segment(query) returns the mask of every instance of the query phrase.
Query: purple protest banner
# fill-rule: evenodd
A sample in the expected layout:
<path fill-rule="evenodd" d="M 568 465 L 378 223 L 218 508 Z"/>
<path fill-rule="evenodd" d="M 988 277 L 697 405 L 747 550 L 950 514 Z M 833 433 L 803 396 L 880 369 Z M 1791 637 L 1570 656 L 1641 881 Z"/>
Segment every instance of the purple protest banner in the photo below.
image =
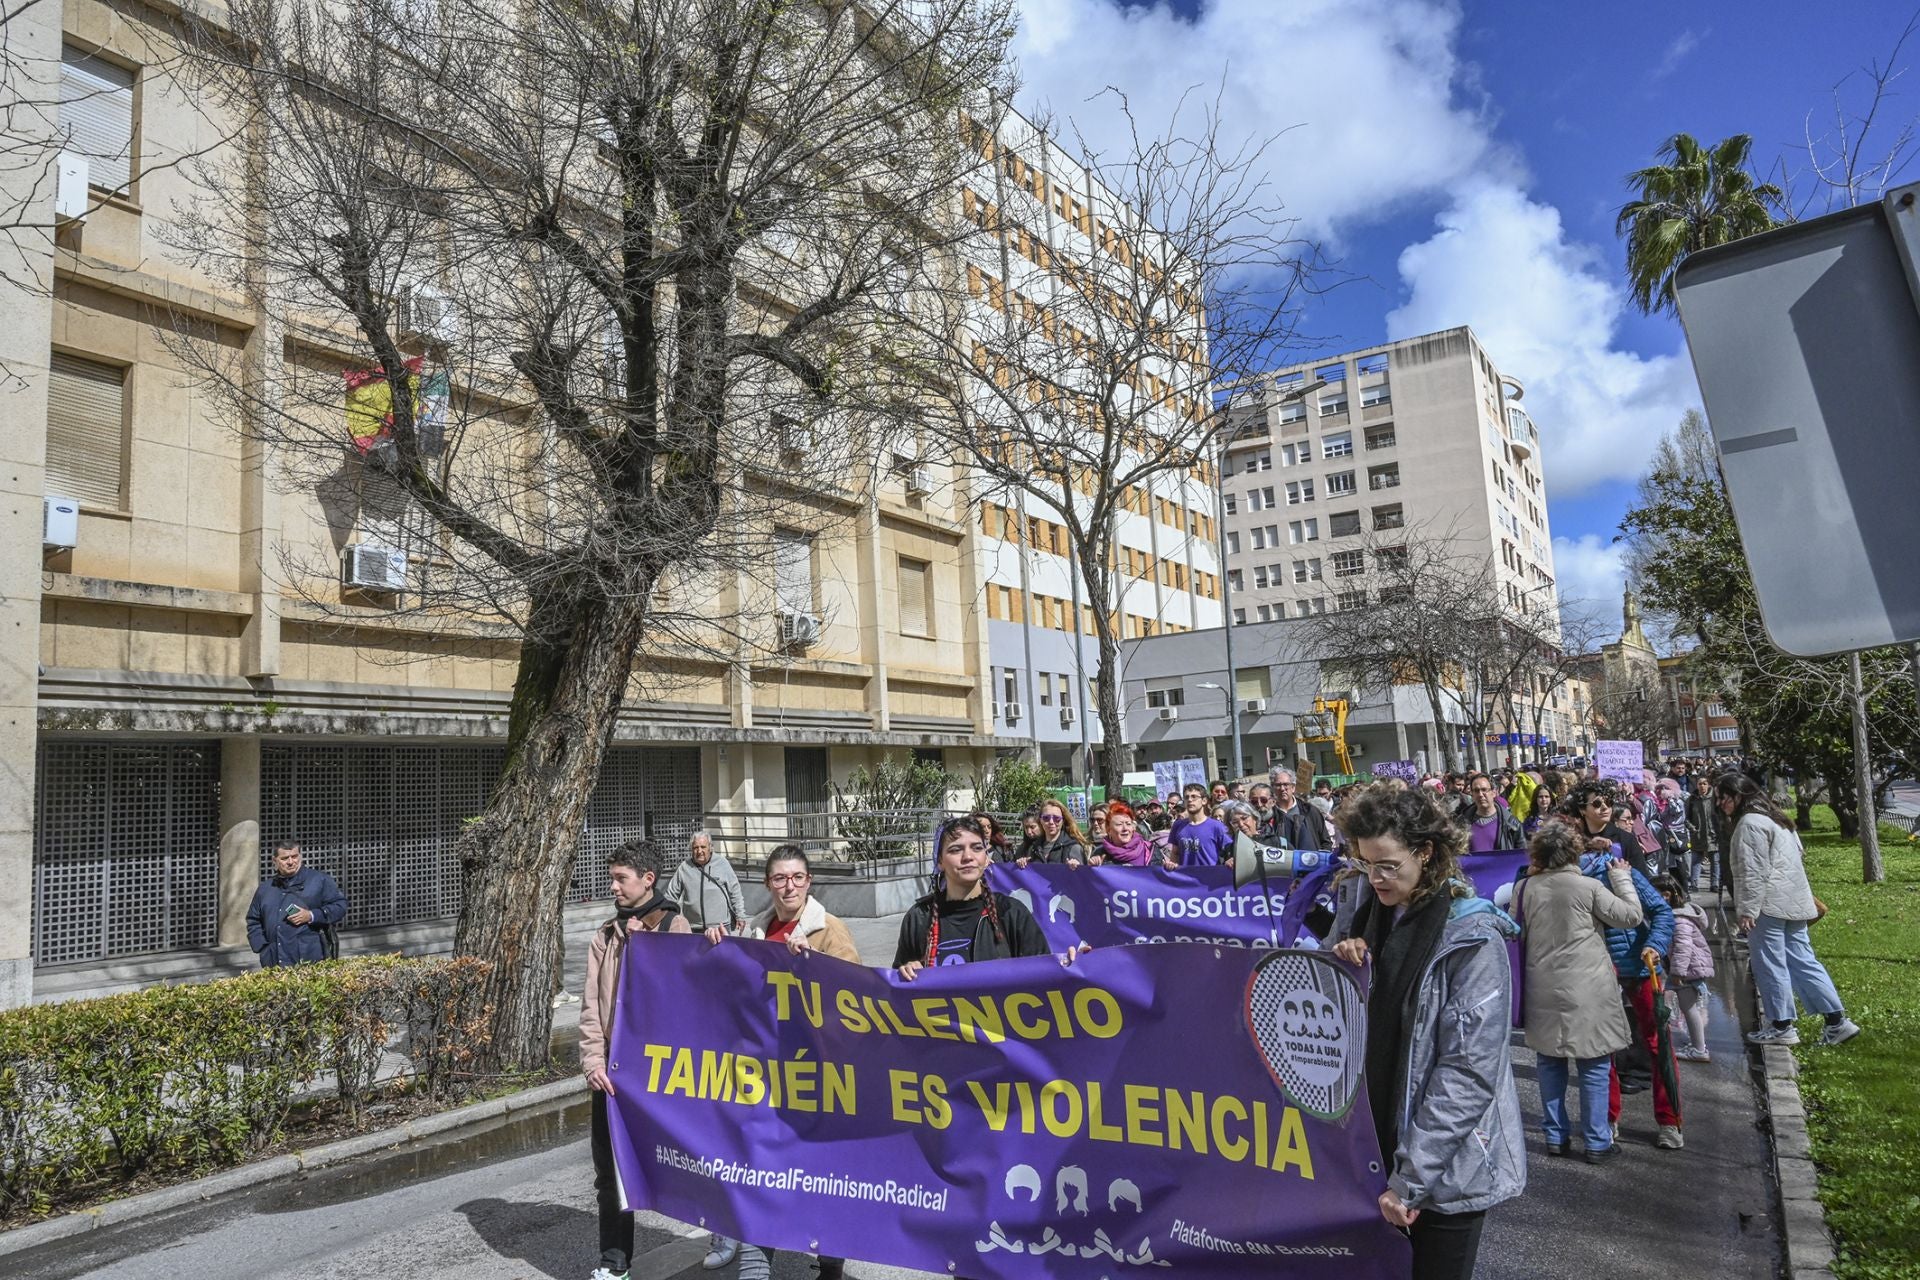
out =
<path fill-rule="evenodd" d="M 989 887 L 1021 900 L 1033 915 L 1052 948 L 1062 952 L 1084 943 L 1096 947 L 1142 943 L 1200 941 L 1252 947 L 1287 947 L 1299 944 L 1306 916 L 1329 883 L 1338 861 L 1330 854 L 1301 853 L 1297 856 L 1307 874 L 1299 878 L 1271 874 L 1264 887 L 1258 880 L 1236 889 L 1231 866 L 1199 866 L 1186 868 L 1101 866 L 1072 868 L 1050 864 L 1031 864 L 1024 868 L 998 863 L 989 868 Z"/>
<path fill-rule="evenodd" d="M 793 956 L 775 944 L 647 935 L 629 942 L 610 1054 L 612 1144 L 627 1203 L 765 1246 L 845 1256 L 985 1280 L 1095 1280 L 1153 1276 L 1381 1279 L 1406 1275 L 1410 1250 L 1376 1207 L 1385 1179 L 1364 1090 L 1365 995 L 1353 970 L 1323 953 L 1201 946 L 1143 946 L 1091 951 L 1069 968 L 1045 957 L 924 970 L 915 982 L 820 955 Z"/>

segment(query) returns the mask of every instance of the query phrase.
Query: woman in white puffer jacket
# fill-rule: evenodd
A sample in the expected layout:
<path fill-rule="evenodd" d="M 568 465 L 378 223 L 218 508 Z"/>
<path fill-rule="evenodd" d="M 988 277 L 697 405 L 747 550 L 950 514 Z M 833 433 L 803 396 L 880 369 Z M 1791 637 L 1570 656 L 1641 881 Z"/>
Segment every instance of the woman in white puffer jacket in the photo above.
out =
<path fill-rule="evenodd" d="M 1740 929 L 1748 935 L 1750 968 L 1758 991 L 1762 1015 L 1769 1023 L 1747 1036 L 1753 1044 L 1798 1044 L 1795 997 L 1826 1020 L 1820 1043 L 1836 1045 L 1856 1036 L 1861 1029 L 1847 1016 L 1832 979 L 1813 951 L 1808 926 L 1821 914 L 1805 872 L 1803 850 L 1791 823 L 1760 786 L 1744 774 L 1729 771 L 1715 783 L 1716 803 L 1734 826 L 1729 844 L 1734 903 Z"/>

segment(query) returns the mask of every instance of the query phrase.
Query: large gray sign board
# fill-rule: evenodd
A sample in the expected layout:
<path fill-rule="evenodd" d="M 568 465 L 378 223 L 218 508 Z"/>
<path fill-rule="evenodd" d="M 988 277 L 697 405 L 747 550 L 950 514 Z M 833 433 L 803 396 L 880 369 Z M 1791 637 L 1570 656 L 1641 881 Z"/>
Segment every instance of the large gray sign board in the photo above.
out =
<path fill-rule="evenodd" d="M 1897 239 L 1914 237 L 1914 187 L 1877 202 L 1693 255 L 1676 278 L 1679 309 L 1767 629 L 1776 644 L 1788 652 L 1810 657 L 1920 639 L 1920 314 L 1912 268 Z"/>

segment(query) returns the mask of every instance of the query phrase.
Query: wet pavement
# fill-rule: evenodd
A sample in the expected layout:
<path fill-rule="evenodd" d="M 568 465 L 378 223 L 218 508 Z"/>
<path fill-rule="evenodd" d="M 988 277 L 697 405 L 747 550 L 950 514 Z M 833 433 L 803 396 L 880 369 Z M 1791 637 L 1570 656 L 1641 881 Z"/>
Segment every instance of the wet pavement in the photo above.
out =
<path fill-rule="evenodd" d="M 582 1280 L 594 1266 L 595 1220 L 584 1102 L 502 1120 L 485 1128 L 369 1158 L 9 1258 L 5 1273 L 20 1280 L 110 1277 L 115 1280 L 248 1280 L 289 1275 L 303 1280 L 458 1275 L 464 1280 Z M 1556 1278 L 1762 1280 L 1780 1274 L 1766 1138 L 1757 1117 L 1755 1087 L 1728 992 L 1744 988 L 1744 959 L 1716 938 L 1719 967 L 1710 1037 L 1711 1063 L 1680 1063 L 1687 1144 L 1683 1151 L 1657 1150 L 1649 1094 L 1629 1095 L 1621 1121 L 1627 1155 L 1605 1167 L 1547 1158 L 1537 1128 L 1539 1107 L 1530 1052 L 1515 1053 L 1522 1105 L 1530 1125 L 1528 1192 L 1491 1212 L 1476 1274 L 1484 1280 Z M 702 1272 L 705 1233 L 654 1215 L 641 1215 L 634 1276 L 652 1280 L 685 1274 L 732 1280 L 735 1269 Z M 890 960 L 899 917 L 847 922 L 868 962 Z M 929 1274 L 855 1261 L 847 1270 L 857 1280 L 926 1280 Z M 810 1280 L 812 1259 L 784 1253 L 775 1257 L 775 1280 Z M 584 945 L 569 947 L 570 988 L 579 991 Z"/>

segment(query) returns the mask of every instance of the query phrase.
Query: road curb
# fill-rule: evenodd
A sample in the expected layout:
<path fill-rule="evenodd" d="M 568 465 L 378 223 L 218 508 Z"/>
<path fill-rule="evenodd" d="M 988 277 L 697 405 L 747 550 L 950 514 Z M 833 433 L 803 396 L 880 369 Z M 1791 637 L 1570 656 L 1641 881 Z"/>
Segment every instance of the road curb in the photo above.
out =
<path fill-rule="evenodd" d="M 1798 1082 L 1798 1064 L 1790 1047 L 1776 1045 L 1760 1046 L 1761 1073 L 1780 1208 L 1780 1226 L 1788 1280 L 1831 1280 L 1836 1254 L 1823 1206 L 1817 1197 L 1817 1171 L 1812 1155 L 1805 1108 Z"/>
<path fill-rule="evenodd" d="M 56 1218 L 0 1232 L 0 1258 L 82 1235 L 94 1229 L 127 1223 L 304 1172 L 310 1172 L 368 1154 L 402 1147 L 411 1143 L 585 1094 L 585 1078 L 577 1076 L 412 1120 L 395 1127 L 265 1159 L 178 1184 L 69 1213 Z"/>

